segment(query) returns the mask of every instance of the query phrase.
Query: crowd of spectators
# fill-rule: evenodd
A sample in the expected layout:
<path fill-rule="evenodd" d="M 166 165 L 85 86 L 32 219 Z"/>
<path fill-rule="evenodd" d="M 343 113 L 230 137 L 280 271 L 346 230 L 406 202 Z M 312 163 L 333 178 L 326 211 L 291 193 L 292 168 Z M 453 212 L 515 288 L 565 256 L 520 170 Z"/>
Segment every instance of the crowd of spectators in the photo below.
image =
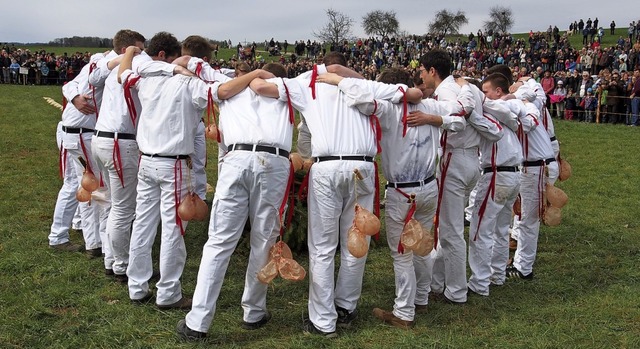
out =
<path fill-rule="evenodd" d="M 617 123 L 621 122 L 630 123 L 631 104 L 629 96 L 636 78 L 632 72 L 640 66 L 640 21 L 630 23 L 626 35 L 619 35 L 615 44 L 605 47 L 601 44 L 605 31 L 599 26 L 597 17 L 593 22 L 590 18 L 586 22 L 581 19 L 570 23 L 568 31 L 562 32 L 555 26 L 550 26 L 545 32 L 530 32 L 527 39 L 516 39 L 510 34 L 477 31 L 466 36 L 448 39 L 441 35 L 371 38 L 361 38 L 352 42 L 346 41 L 341 44 L 327 44 L 309 40 L 300 40 L 290 44 L 286 41 L 265 40 L 261 51 L 255 43 L 248 45 L 237 44 L 234 56 L 228 61 L 217 58 L 218 45 L 215 45 L 212 65 L 234 69 L 237 63 L 244 62 L 252 69 L 258 68 L 269 61 L 278 60 L 286 67 L 289 76 L 293 77 L 308 70 L 329 51 L 340 51 L 348 57 L 348 66 L 368 79 L 375 79 L 380 71 L 387 67 L 402 67 L 417 75 L 419 57 L 435 47 L 447 50 L 453 58 L 453 74 L 481 79 L 485 76 L 488 68 L 496 64 L 506 64 L 513 70 L 514 79 L 526 75 L 540 81 L 544 80 L 545 91 L 548 96 L 548 105 L 554 116 L 567 119 L 591 122 L 595 121 Z M 59 84 L 70 79 L 89 61 L 90 53 L 77 52 L 71 55 L 56 56 L 45 51 L 33 52 L 5 45 L 2 50 L 2 83 Z M 583 35 L 583 47 L 572 47 L 569 40 L 570 35 Z M 609 35 L 615 35 L 616 25 L 611 21 Z M 233 48 L 230 40 L 222 45 Z"/>
<path fill-rule="evenodd" d="M 57 55 L 53 53 L 48 53 L 44 50 L 32 52 L 28 49 L 17 48 L 15 45 L 10 45 L 3 45 L 0 57 L 0 66 L 2 69 L 2 74 L 0 77 L 0 82 L 7 84 L 50 85 L 59 85 L 74 78 L 75 76 L 89 60 L 91 53 L 87 52 L 76 52 L 70 56 L 66 53 L 61 55 Z"/>

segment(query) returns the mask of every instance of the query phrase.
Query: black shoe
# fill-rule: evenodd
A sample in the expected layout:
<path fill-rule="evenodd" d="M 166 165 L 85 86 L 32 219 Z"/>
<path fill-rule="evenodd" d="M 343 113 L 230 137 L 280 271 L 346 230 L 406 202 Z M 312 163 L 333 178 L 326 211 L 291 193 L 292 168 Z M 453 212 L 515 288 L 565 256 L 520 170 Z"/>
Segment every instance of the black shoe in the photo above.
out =
<path fill-rule="evenodd" d="M 272 315 L 268 310 L 265 315 L 259 320 L 255 322 L 249 322 L 243 321 L 241 325 L 243 329 L 250 330 L 255 330 L 260 328 L 264 326 L 271 319 Z"/>
<path fill-rule="evenodd" d="M 105 268 L 105 275 L 108 276 L 114 276 L 115 274 L 114 275 L 113 269 L 111 269 Z"/>
<path fill-rule="evenodd" d="M 469 227 L 470 225 L 470 221 L 465 218 L 464 221 L 464 227 Z"/>
<path fill-rule="evenodd" d="M 114 274 L 114 279 L 115 281 L 126 285 L 128 282 L 128 278 L 126 274 Z"/>
<path fill-rule="evenodd" d="M 180 338 L 187 341 L 195 341 L 203 339 L 207 336 L 207 333 L 203 332 L 196 331 L 191 329 L 186 325 L 186 321 L 183 319 L 177 323 L 176 330 L 177 333 Z"/>
<path fill-rule="evenodd" d="M 150 289 L 145 296 L 143 298 L 139 299 L 131 299 L 131 303 L 138 305 L 143 305 L 149 303 L 153 298 L 153 293 Z"/>
<path fill-rule="evenodd" d="M 98 247 L 100 248 L 90 249 L 86 249 L 85 252 L 86 256 L 90 259 L 98 258 L 102 256 L 102 248 Z"/>
<path fill-rule="evenodd" d="M 437 293 L 431 292 L 429 295 L 429 299 L 433 301 L 443 303 L 455 305 L 462 305 L 466 303 L 467 302 L 464 302 L 454 301 L 450 299 L 443 293 Z"/>
<path fill-rule="evenodd" d="M 526 275 L 522 274 L 515 266 L 511 265 L 507 267 L 506 272 L 506 278 L 509 279 L 516 279 L 531 280 L 535 277 L 533 271 L 530 273 Z"/>
<path fill-rule="evenodd" d="M 336 306 L 336 310 L 338 315 L 337 322 L 337 326 L 344 329 L 347 329 L 351 327 L 351 323 L 356 319 L 357 315 L 357 309 L 355 309 L 351 312 L 343 308 Z"/>
<path fill-rule="evenodd" d="M 334 338 L 338 336 L 336 332 L 324 332 L 316 328 L 309 318 L 305 318 L 303 321 L 303 332 L 306 334 L 314 334 L 322 336 L 329 339 Z"/>

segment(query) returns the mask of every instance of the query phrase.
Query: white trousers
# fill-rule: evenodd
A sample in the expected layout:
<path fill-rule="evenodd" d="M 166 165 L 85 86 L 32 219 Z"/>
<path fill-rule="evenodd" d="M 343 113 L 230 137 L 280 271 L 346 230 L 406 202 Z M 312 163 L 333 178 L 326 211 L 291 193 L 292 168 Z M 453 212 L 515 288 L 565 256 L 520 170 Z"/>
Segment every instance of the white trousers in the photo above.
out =
<path fill-rule="evenodd" d="M 540 187 L 544 188 L 544 184 L 548 182 L 553 183 L 558 176 L 558 167 L 557 162 L 553 162 L 546 166 L 549 176 L 547 177 L 544 173 L 545 166 L 523 167 L 521 175 L 521 184 L 520 188 L 522 217 L 518 224 L 514 224 L 514 234 L 517 238 L 518 244 L 514 257 L 513 264 L 523 275 L 527 275 L 532 272 L 537 250 L 537 245 L 540 223 L 539 209 L 541 192 Z"/>
<path fill-rule="evenodd" d="M 490 283 L 493 276 L 498 276 L 504 284 L 505 272 L 509 252 L 508 247 L 508 236 L 509 226 L 512 216 L 512 207 L 518 194 L 520 186 L 520 173 L 514 172 L 498 172 L 496 176 L 495 191 L 492 198 L 489 193 L 492 173 L 483 174 L 476 185 L 477 195 L 474 202 L 473 211 L 469 232 L 469 265 L 472 272 L 467 286 L 477 294 L 488 296 Z M 486 197 L 486 205 L 479 225 L 480 210 Z"/>
<path fill-rule="evenodd" d="M 478 148 L 447 150 L 441 161 L 446 161 L 448 154 L 452 154 L 444 183 L 441 178 L 442 194 L 439 221 L 438 245 L 436 251 L 436 259 L 434 263 L 431 289 L 435 292 L 439 293 L 443 292 L 448 299 L 457 302 L 466 302 L 467 296 L 466 258 L 467 250 L 464 238 L 464 211 L 466 204 L 466 199 L 474 187 L 480 175 L 478 155 Z"/>
<path fill-rule="evenodd" d="M 209 227 L 209 237 L 204 247 L 193 299 L 192 310 L 186 315 L 186 322 L 189 328 L 202 332 L 207 332 L 215 314 L 217 301 L 231 255 L 235 249 L 248 217 L 251 223 L 250 242 L 251 248 L 245 280 L 245 286 L 242 298 L 243 318 L 245 322 L 257 322 L 267 313 L 266 298 L 268 286 L 257 280 L 257 274 L 267 263 L 270 248 L 275 244 L 280 228 L 278 211 L 283 200 L 291 165 L 287 158 L 269 153 L 245 151 L 232 151 L 226 155 L 221 165 L 212 206 Z"/>
<path fill-rule="evenodd" d="M 62 124 L 59 122 L 56 132 L 56 140 L 61 157 L 58 161 L 62 161 L 63 171 L 63 184 L 58 194 L 53 215 L 53 221 L 51 227 L 50 233 L 48 237 L 50 245 L 57 245 L 65 243 L 70 240 L 69 234 L 69 230 L 78 207 L 78 202 L 75 195 L 79 187 L 75 166 L 76 163 L 62 147 L 63 137 Z"/>
<path fill-rule="evenodd" d="M 411 205 L 406 197 L 393 188 L 387 188 L 386 193 L 387 199 L 385 209 L 385 228 L 387 239 L 393 260 L 395 279 L 395 296 L 393 314 L 402 320 L 413 321 L 415 314 L 415 304 L 424 305 L 428 304 L 428 295 L 430 291 L 431 275 L 433 264 L 433 252 L 423 257 L 415 255 L 409 250 L 405 250 L 403 255 L 398 252 L 398 248 L 406 217 Z M 413 217 L 427 230 L 431 229 L 437 205 L 437 198 L 438 194 L 436 180 L 431 183 L 417 187 L 400 189 L 407 195 L 415 194 L 416 210 Z"/>
<path fill-rule="evenodd" d="M 164 158 L 141 156 L 138 174 L 136 216 L 132 229 L 129 256 L 129 265 L 127 271 L 130 299 L 140 299 L 145 297 L 149 290 L 148 281 L 153 274 L 152 255 L 152 250 L 159 222 L 162 221 L 160 255 L 160 279 L 156 284 L 157 291 L 156 298 L 157 305 L 167 305 L 177 302 L 182 298 L 181 285 L 180 281 L 186 260 L 186 250 L 184 240 L 176 220 L 176 205 L 175 194 L 178 189 L 182 200 L 187 194 L 187 177 L 189 173 L 186 160 L 180 160 Z M 183 177 L 181 182 L 178 177 L 176 189 L 176 170 L 180 165 L 183 169 L 177 175 Z M 182 221 L 185 230 L 188 222 Z"/>
<path fill-rule="evenodd" d="M 76 192 L 79 187 L 84 170 L 78 159 L 80 157 L 84 159 L 89 163 L 97 178 L 99 178 L 99 173 L 97 164 L 91 153 L 92 149 L 92 133 L 75 134 L 63 132 L 62 137 L 62 145 L 67 154 L 67 159 L 73 159 L 75 166 L 68 166 L 74 168 L 77 180 Z M 94 249 L 102 247 L 100 231 L 101 214 L 104 218 L 107 209 L 102 205 L 95 202 L 91 203 L 79 203 L 81 217 L 83 234 L 86 249 Z M 81 149 L 84 142 L 85 152 Z M 79 137 L 82 137 L 82 144 Z M 73 213 L 69 214 L 73 217 Z"/>
<path fill-rule="evenodd" d="M 375 186 L 374 163 L 359 161 L 326 161 L 316 163 L 311 167 L 308 202 L 309 218 L 308 230 L 309 272 L 310 276 L 308 310 L 310 319 L 316 328 L 324 332 L 335 332 L 337 317 L 336 305 L 350 312 L 355 310 L 361 294 L 366 255 L 357 259 L 347 250 L 348 232 L 353 223 L 356 200 L 363 208 L 372 211 Z M 340 252 L 340 265 L 337 278 L 334 283 L 335 255 L 339 243 L 341 247 Z M 364 180 L 355 180 L 353 171 L 358 168 Z M 371 240 L 367 236 L 367 243 Z"/>
<path fill-rule="evenodd" d="M 114 274 L 125 275 L 129 261 L 130 232 L 135 213 L 136 201 L 136 193 L 139 153 L 137 144 L 135 140 L 119 140 L 119 146 L 123 179 L 122 184 L 116 170 L 114 158 L 114 140 L 110 138 L 93 136 L 93 153 L 102 174 L 104 183 L 108 188 L 111 200 L 111 208 L 107 219 L 106 232 L 114 258 L 113 267 Z"/>

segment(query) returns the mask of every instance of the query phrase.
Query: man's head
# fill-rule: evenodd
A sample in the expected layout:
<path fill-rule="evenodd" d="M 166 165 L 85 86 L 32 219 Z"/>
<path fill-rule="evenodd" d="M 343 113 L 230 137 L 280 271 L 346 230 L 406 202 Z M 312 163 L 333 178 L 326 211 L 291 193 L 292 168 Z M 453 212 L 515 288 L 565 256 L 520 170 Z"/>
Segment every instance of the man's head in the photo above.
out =
<path fill-rule="evenodd" d="M 485 93 L 486 97 L 493 100 L 498 99 L 505 95 L 509 93 L 509 82 L 506 76 L 500 73 L 493 73 L 486 77 L 483 82 L 482 87 L 482 91 Z"/>
<path fill-rule="evenodd" d="M 201 36 L 195 35 L 191 35 L 185 39 L 182 43 L 182 49 L 181 51 L 182 55 L 191 55 L 189 56 L 200 58 L 207 62 L 210 56 L 211 58 L 212 47 L 208 40 Z"/>
<path fill-rule="evenodd" d="M 123 29 L 116 33 L 113 39 L 113 45 L 115 53 L 121 54 L 125 51 L 127 47 L 132 46 L 136 46 L 143 50 L 144 50 L 144 42 L 146 41 L 145 37 L 141 34 L 137 32 L 127 29 Z"/>
<path fill-rule="evenodd" d="M 149 44 L 145 50 L 147 54 L 155 60 L 158 60 L 166 62 L 171 62 L 181 55 L 181 45 L 174 35 L 167 32 L 159 32 L 153 36 L 149 42 Z"/>
<path fill-rule="evenodd" d="M 421 68 L 420 68 L 421 77 L 427 88 L 435 88 L 443 80 L 451 74 L 451 68 L 452 60 L 450 55 L 446 51 L 439 49 L 434 49 L 424 54 L 420 59 Z"/>
<path fill-rule="evenodd" d="M 411 77 L 409 73 L 403 69 L 399 68 L 387 68 L 378 76 L 377 81 L 382 82 L 388 84 L 404 84 L 410 87 L 413 83 Z"/>
<path fill-rule="evenodd" d="M 235 65 L 235 76 L 238 77 L 246 74 L 252 71 L 249 65 L 245 62 L 240 62 Z"/>
<path fill-rule="evenodd" d="M 323 61 L 324 64 L 326 65 L 339 64 L 337 65 L 347 66 L 347 62 L 345 56 L 341 53 L 334 51 L 333 51 L 324 56 Z"/>
<path fill-rule="evenodd" d="M 273 62 L 265 64 L 262 69 L 271 73 L 275 75 L 276 77 L 285 78 L 287 77 L 287 73 L 286 69 L 282 64 L 274 62 Z"/>
<path fill-rule="evenodd" d="M 504 76 L 507 80 L 508 85 L 514 84 L 513 83 L 513 76 L 510 68 L 506 65 L 502 64 L 498 64 L 491 67 L 487 70 L 487 74 L 490 75 L 496 73 L 498 73 Z"/>

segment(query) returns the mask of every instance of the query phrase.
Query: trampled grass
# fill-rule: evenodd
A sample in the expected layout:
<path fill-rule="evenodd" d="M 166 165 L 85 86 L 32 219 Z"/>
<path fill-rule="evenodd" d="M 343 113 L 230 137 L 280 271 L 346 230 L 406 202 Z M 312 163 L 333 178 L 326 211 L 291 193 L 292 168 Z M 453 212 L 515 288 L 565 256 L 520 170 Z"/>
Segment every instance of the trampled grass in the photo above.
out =
<path fill-rule="evenodd" d="M 185 315 L 179 311 L 161 311 L 152 305 L 136 306 L 129 303 L 126 288 L 104 277 L 102 260 L 88 260 L 80 253 L 58 253 L 47 248 L 47 239 L 56 197 L 61 182 L 57 175 L 55 128 L 61 113 L 43 101 L 42 96 L 61 99 L 60 87 L 18 86 L 0 85 L 0 186 L 2 190 L 0 211 L 0 348 L 203 348 L 215 346 L 234 348 L 316 348 L 321 347 L 392 348 L 640 348 L 640 218 L 636 210 L 640 199 L 639 130 L 632 127 L 556 121 L 556 131 L 562 146 L 562 154 L 573 166 L 573 178 L 558 185 L 570 195 L 570 201 L 563 211 L 563 224 L 556 228 L 542 227 L 534 281 L 508 282 L 505 286 L 493 288 L 488 298 L 471 295 L 466 305 L 431 304 L 427 314 L 418 315 L 415 330 L 405 331 L 383 325 L 370 314 L 373 307 L 391 308 L 395 283 L 387 244 L 381 243 L 370 251 L 359 309 L 360 315 L 353 329 L 339 332 L 339 339 L 328 340 L 302 334 L 301 320 L 306 310 L 308 281 L 293 283 L 277 279 L 269 290 L 268 303 L 274 317 L 264 329 L 247 332 L 238 326 L 242 319 L 241 298 L 248 252 L 242 247 L 232 256 L 208 342 L 194 344 L 181 342 L 174 333 L 175 323 Z M 189 256 L 182 281 L 184 293 L 193 294 L 202 248 L 207 236 L 206 223 L 189 224 L 186 235 Z M 209 155 L 209 183 L 215 182 L 215 156 Z M 72 232 L 72 240 L 81 242 L 82 237 Z M 305 254 L 295 258 L 307 265 Z"/>

